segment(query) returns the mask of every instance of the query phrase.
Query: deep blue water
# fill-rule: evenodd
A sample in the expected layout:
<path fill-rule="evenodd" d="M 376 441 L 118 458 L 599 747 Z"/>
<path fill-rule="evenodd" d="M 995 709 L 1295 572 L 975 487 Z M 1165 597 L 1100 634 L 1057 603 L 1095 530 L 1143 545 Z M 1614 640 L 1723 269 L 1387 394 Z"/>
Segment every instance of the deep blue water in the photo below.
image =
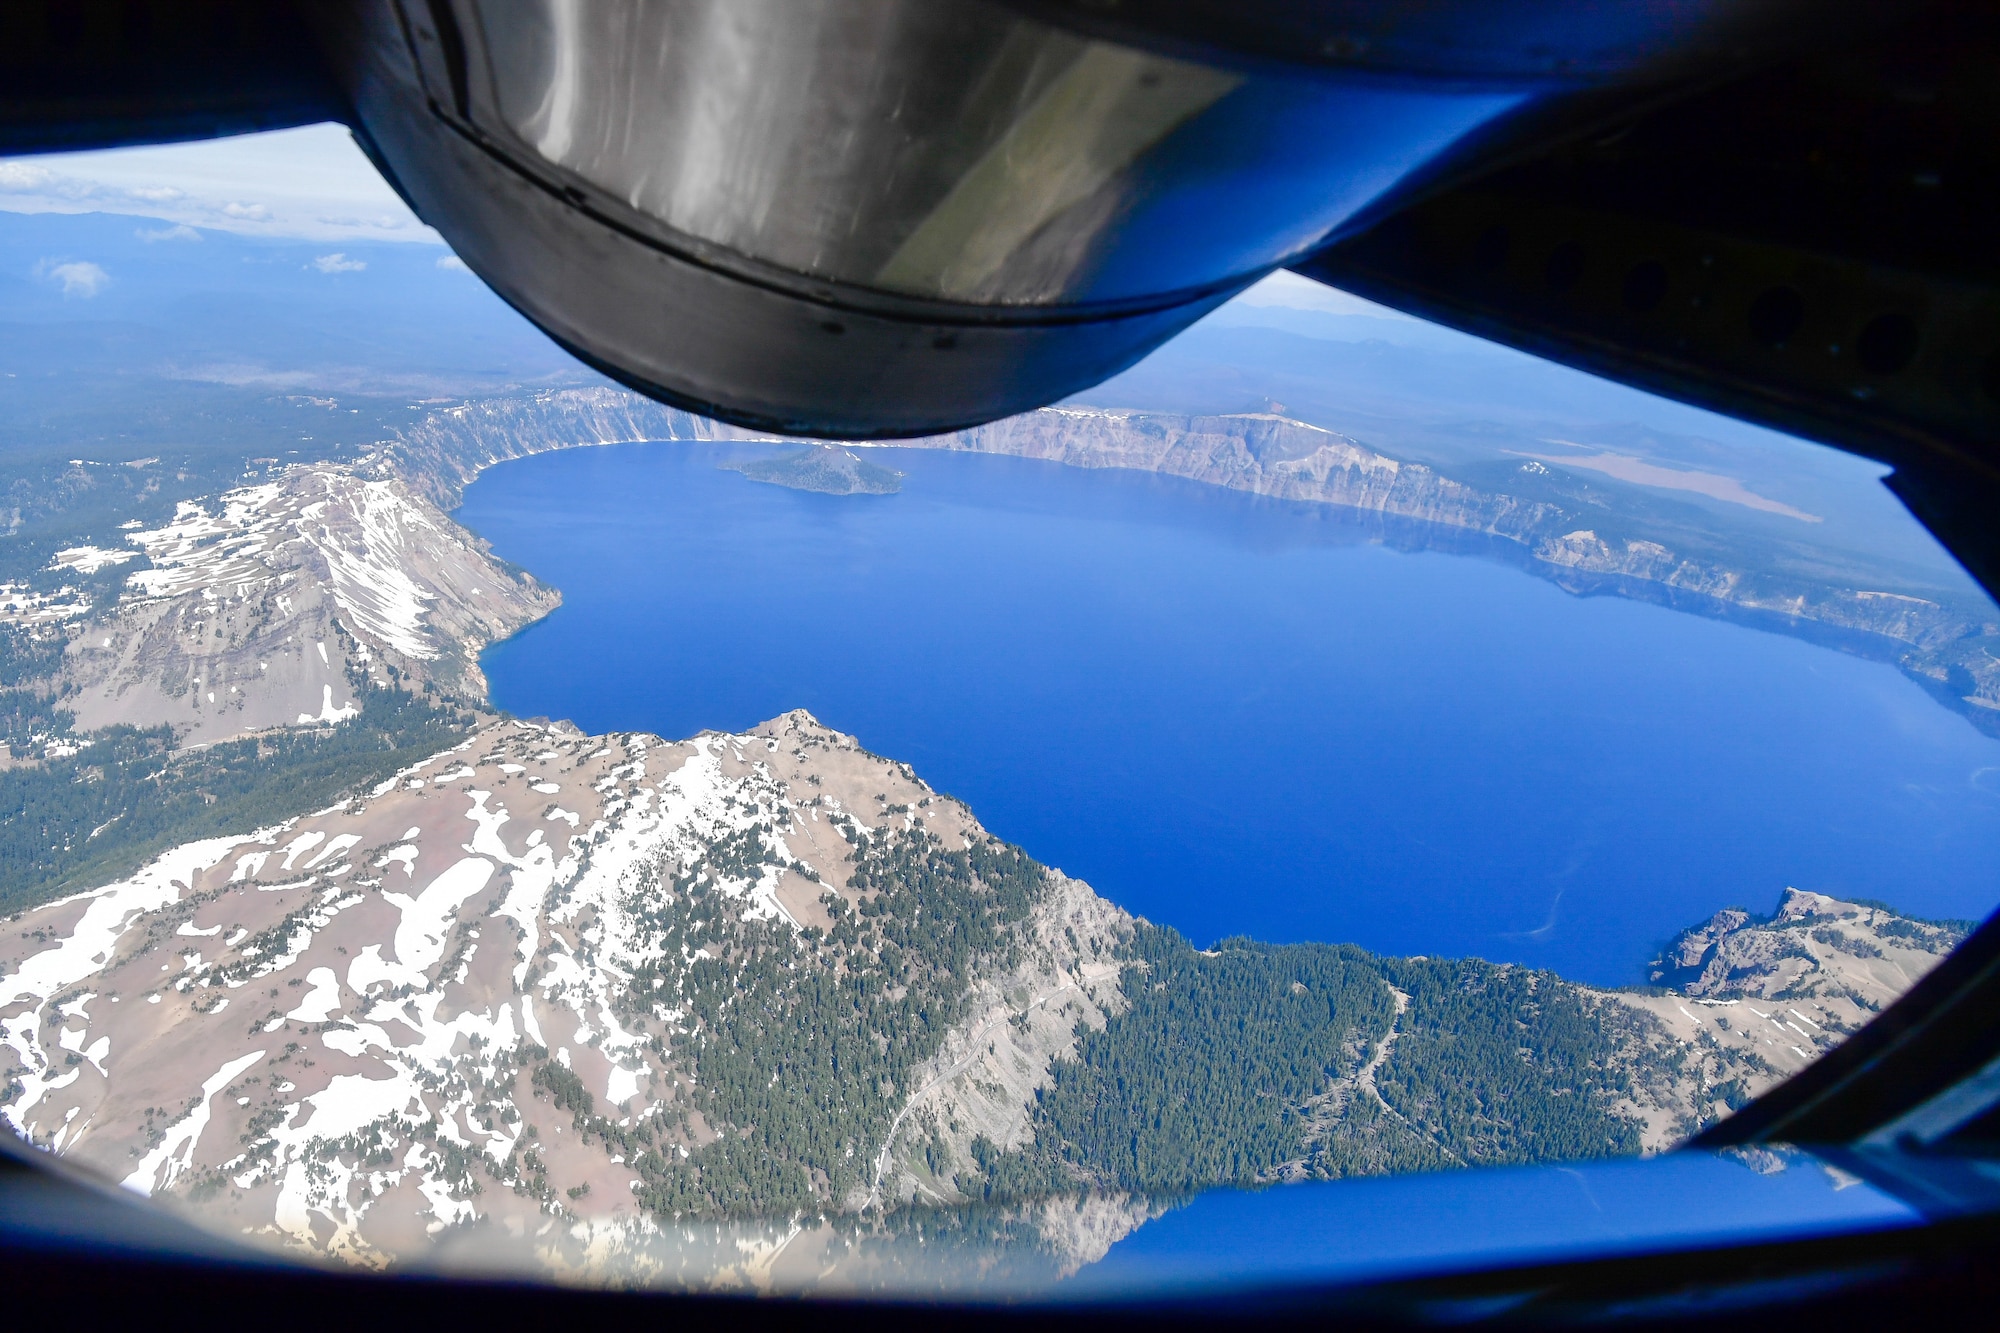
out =
<path fill-rule="evenodd" d="M 1352 941 L 1380 951 L 1513 959 L 1600 983 L 1636 982 L 1658 943 L 1726 904 L 1768 910 L 1786 885 L 1886 900 L 1919 915 L 1984 916 L 2000 898 L 2000 747 L 1888 666 L 1754 629 L 1609 597 L 1579 599 L 1498 560 L 1389 549 L 1343 511 L 1260 499 L 1148 475 L 900 449 L 882 458 L 909 474 L 898 496 L 825 497 L 757 484 L 715 466 L 744 448 L 673 444 L 573 450 L 497 466 L 471 487 L 459 517 L 566 597 L 554 616 L 485 654 L 495 703 L 520 715 L 566 717 L 591 730 L 733 730 L 801 705 L 967 802 L 990 829 L 1203 945 L 1225 935 Z"/>

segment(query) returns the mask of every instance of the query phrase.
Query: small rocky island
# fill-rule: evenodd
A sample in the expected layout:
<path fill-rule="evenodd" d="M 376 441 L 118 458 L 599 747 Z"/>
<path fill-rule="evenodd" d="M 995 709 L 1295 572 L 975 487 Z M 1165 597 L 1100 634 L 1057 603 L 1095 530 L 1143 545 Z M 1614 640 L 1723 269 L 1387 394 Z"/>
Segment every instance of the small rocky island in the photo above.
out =
<path fill-rule="evenodd" d="M 816 445 L 780 456 L 732 461 L 719 466 L 741 473 L 750 479 L 800 490 L 835 495 L 862 494 L 892 494 L 900 491 L 902 472 L 865 461 L 846 447 L 828 444 Z"/>

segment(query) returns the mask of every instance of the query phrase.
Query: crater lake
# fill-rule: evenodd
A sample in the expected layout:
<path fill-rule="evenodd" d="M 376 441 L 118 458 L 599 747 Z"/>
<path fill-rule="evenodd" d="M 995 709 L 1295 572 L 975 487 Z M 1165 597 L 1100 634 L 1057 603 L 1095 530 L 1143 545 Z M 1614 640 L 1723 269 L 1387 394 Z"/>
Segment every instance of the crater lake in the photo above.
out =
<path fill-rule="evenodd" d="M 457 517 L 565 597 L 560 610 L 483 656 L 495 704 L 516 714 L 680 737 L 804 708 L 969 804 L 987 827 L 1130 909 L 1205 944 L 1230 935 L 1354 942 L 1372 950 L 1513 960 L 1598 984 L 1636 984 L 1662 942 L 1727 904 L 1768 912 L 1786 886 L 1884 901 L 1918 916 L 1983 917 L 2000 897 L 2000 746 L 1890 666 L 1774 632 L 1610 596 L 1576 597 L 1461 538 L 1452 552 L 1422 549 L 1426 534 L 1346 510 L 1256 497 L 1144 473 L 902 448 L 867 455 L 906 474 L 899 494 L 830 496 L 757 483 L 718 464 L 759 454 L 760 446 L 665 443 L 565 450 L 494 466 L 470 487 Z"/>

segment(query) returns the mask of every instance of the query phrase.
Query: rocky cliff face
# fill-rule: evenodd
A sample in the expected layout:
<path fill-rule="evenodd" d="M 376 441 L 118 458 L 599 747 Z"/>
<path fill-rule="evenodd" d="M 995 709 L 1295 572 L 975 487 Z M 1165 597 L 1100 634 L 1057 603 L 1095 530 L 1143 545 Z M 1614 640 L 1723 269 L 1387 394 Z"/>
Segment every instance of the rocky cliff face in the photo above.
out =
<path fill-rule="evenodd" d="M 606 387 L 555 390 L 469 402 L 439 411 L 390 442 L 363 464 L 372 475 L 400 478 L 439 507 L 453 508 L 463 490 L 482 470 L 499 462 L 552 450 L 596 445 L 671 440 L 769 440 L 766 436 L 667 407 L 625 391 Z"/>
<path fill-rule="evenodd" d="M 1332 431 L 1270 414 L 1200 417 L 1063 407 L 1043 409 L 956 434 L 917 442 L 930 447 L 1044 459 L 1073 466 L 1123 468 L 1151 471 L 1272 497 L 1338 505 L 1522 540 L 1559 513 L 1551 506 L 1481 492 L 1444 477 L 1421 465 L 1390 459 Z"/>
<path fill-rule="evenodd" d="M 1586 528 L 1534 540 L 1532 554 L 1557 584 L 1578 592 L 1621 591 L 1620 581 L 1628 581 L 1773 617 L 1875 636 L 1903 648 L 1902 663 L 1914 671 L 1940 657 L 1955 660 L 1993 636 L 2000 627 L 1967 619 L 1933 601 L 1896 592 L 1793 584 L 1679 556 L 1660 543 L 1628 539 L 1613 543 Z M 1986 709 L 2000 706 L 2000 678 L 1982 664 L 1976 695 L 1964 701 Z"/>
<path fill-rule="evenodd" d="M 1890 658 L 1944 702 L 1987 726 L 2000 727 L 2000 652 L 2000 625 L 1904 592 L 1805 583 L 1684 556 L 1655 541 L 1604 537 L 1560 506 L 1469 486 L 1422 466 L 1384 456 L 1337 432 L 1268 413 L 1200 417 L 1085 407 L 1047 408 L 956 434 L 909 441 L 909 446 L 1013 455 L 1078 466 L 1141 469 L 1277 498 L 1342 506 L 1453 532 L 1484 534 L 1518 546 L 1528 569 L 1576 593 L 1614 593 L 1714 614 L 1749 613 L 1771 628 L 1852 634 L 1871 652 Z M 573 389 L 473 402 L 443 411 L 386 447 L 370 464 L 383 475 L 396 475 L 447 507 L 477 471 L 495 462 L 557 448 L 650 440 L 771 440 L 609 389 Z"/>
<path fill-rule="evenodd" d="M 491 559 L 481 544 L 399 480 L 365 478 L 337 465 L 295 467 L 272 482 L 181 505 L 174 521 L 160 529 L 131 532 L 129 540 L 151 563 L 128 577 L 122 597 L 73 636 L 63 679 L 79 729 L 171 723 L 191 741 L 209 741 L 265 728 L 335 721 L 352 714 L 357 679 L 414 686 L 431 680 L 464 697 L 484 698 L 485 684 L 476 659 L 481 647 L 546 614 L 559 600 L 554 592 Z"/>
<path fill-rule="evenodd" d="M 1575 592 L 1663 593 L 1682 608 L 1700 610 L 1702 603 L 1768 615 L 1774 625 L 1790 621 L 1878 637 L 1893 647 L 1904 669 L 1932 683 L 1954 682 L 1955 701 L 1975 712 L 2000 710 L 2000 661 L 1981 649 L 2000 640 L 2000 625 L 1977 622 L 1926 599 L 1888 591 L 1804 585 L 1681 556 L 1655 541 L 1603 539 L 1559 506 L 1466 486 L 1420 465 L 1389 459 L 1333 431 L 1269 414 L 1197 417 L 1067 407 L 1046 409 L 925 443 L 934 447 L 1048 459 L 1074 466 L 1134 468 L 1274 497 L 1329 504 L 1502 538 L 1523 548 L 1534 571 Z"/>
<path fill-rule="evenodd" d="M 946 1035 L 935 1054 L 908 1075 L 910 1091 L 887 1133 L 871 1185 L 870 1202 L 956 1204 L 966 1199 L 957 1182 L 980 1174 L 973 1144 L 982 1139 L 1003 1151 L 1018 1151 L 1034 1138 L 1029 1111 L 1049 1076 L 1052 1060 L 1071 1057 L 1080 1028 L 1102 1028 L 1108 1016 L 1125 1008 L 1118 947 L 1133 929 L 1130 917 L 1080 882 L 1051 870 L 1041 902 L 1025 924 L 1011 966 L 982 969 L 967 992 L 963 1016 Z"/>

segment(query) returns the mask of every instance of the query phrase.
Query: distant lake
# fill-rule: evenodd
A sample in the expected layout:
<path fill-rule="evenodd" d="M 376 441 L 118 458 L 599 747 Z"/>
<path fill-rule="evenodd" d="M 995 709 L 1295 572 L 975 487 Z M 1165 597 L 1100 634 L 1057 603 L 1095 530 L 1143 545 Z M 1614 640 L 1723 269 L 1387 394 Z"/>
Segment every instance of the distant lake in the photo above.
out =
<path fill-rule="evenodd" d="M 1500 560 L 1394 549 L 1366 517 L 1141 474 L 904 449 L 870 455 L 908 473 L 898 496 L 828 497 L 759 484 L 715 466 L 754 447 L 663 444 L 569 450 L 496 466 L 471 486 L 458 517 L 566 597 L 555 614 L 484 656 L 496 704 L 519 715 L 569 718 L 591 731 L 738 729 L 800 706 L 967 802 L 990 830 L 1203 946 L 1224 935 L 1351 941 L 1378 951 L 1516 960 L 1596 983 L 1636 983 L 1660 942 L 1727 904 L 1768 912 L 1785 886 L 1885 900 L 1916 915 L 1982 917 L 2000 900 L 2000 747 L 1889 667 L 1780 635 L 1611 597 L 1576 598 Z"/>

